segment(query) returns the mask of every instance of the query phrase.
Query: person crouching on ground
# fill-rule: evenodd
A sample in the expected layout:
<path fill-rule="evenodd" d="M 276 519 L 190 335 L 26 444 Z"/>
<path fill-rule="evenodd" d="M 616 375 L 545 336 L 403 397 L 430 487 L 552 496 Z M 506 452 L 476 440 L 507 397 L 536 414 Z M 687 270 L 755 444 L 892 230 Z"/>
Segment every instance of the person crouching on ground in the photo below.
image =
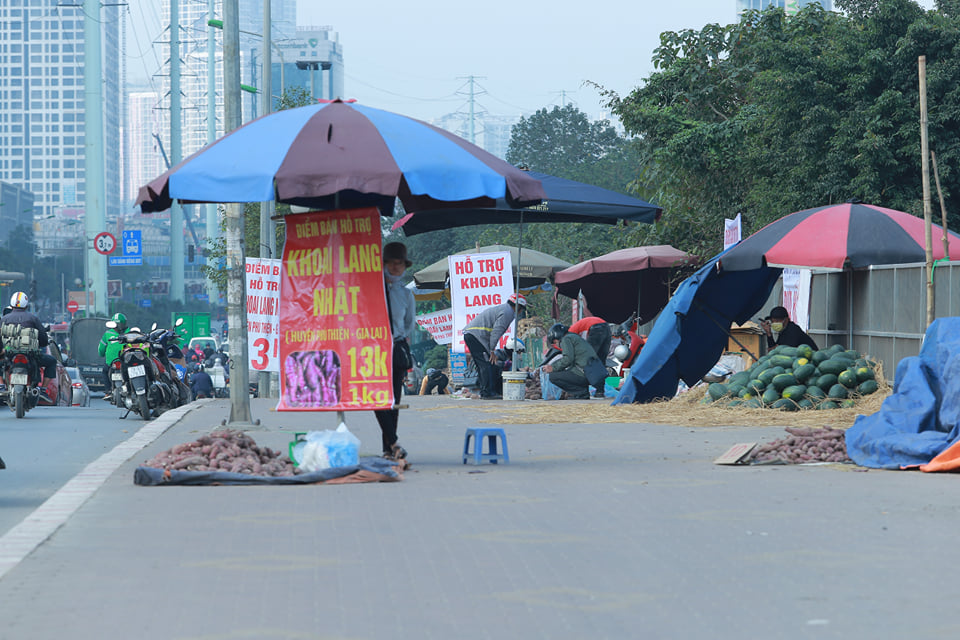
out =
<path fill-rule="evenodd" d="M 587 316 L 570 325 L 569 332 L 578 334 L 585 339 L 594 349 L 601 362 L 606 366 L 606 362 L 609 355 L 612 339 L 612 332 L 610 326 L 606 321 L 599 317 L 593 316 Z"/>
<path fill-rule="evenodd" d="M 597 358 L 594 348 L 584 339 L 580 335 L 568 332 L 568 328 L 560 323 L 556 323 L 549 330 L 547 336 L 550 344 L 558 344 L 562 352 L 562 356 L 552 364 L 544 365 L 542 371 L 549 374 L 549 381 L 565 391 L 568 399 L 589 399 L 589 383 L 585 374 L 585 370 L 590 360 Z"/>
<path fill-rule="evenodd" d="M 433 368 L 428 368 L 424 377 L 420 391 L 420 395 L 431 395 L 433 389 L 437 389 L 438 395 L 446 395 L 449 382 L 449 378 L 440 370 Z"/>

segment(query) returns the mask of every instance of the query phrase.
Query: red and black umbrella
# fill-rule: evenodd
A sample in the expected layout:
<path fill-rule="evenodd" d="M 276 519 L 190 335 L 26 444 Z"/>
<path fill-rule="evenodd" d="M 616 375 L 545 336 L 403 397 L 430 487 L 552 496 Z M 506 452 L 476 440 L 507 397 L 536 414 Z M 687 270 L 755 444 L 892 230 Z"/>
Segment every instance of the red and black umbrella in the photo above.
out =
<path fill-rule="evenodd" d="M 830 270 L 856 269 L 874 265 L 898 264 L 926 262 L 924 220 L 904 212 L 861 203 L 844 203 L 795 212 L 771 223 L 727 251 L 720 257 L 720 265 L 724 271 L 740 271 L 756 269 L 763 266 L 812 268 Z M 932 225 L 933 259 L 944 258 L 942 227 Z M 949 254 L 960 258 L 960 236 L 948 231 Z"/>

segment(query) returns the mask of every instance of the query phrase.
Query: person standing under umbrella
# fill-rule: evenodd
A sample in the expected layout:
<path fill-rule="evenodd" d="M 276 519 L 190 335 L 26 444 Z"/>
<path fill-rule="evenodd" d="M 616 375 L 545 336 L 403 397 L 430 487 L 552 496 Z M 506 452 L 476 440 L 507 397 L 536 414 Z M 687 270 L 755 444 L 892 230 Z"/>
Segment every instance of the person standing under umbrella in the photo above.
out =
<path fill-rule="evenodd" d="M 496 349 L 497 343 L 514 321 L 518 304 L 525 311 L 526 299 L 521 295 L 511 294 L 506 303 L 489 307 L 480 313 L 469 322 L 463 331 L 464 342 L 477 367 L 480 387 L 480 395 L 482 399 L 497 399 L 503 396 L 496 393 L 493 366 L 497 362 Z"/>
<path fill-rule="evenodd" d="M 408 259 L 406 246 L 399 242 L 391 242 L 384 246 L 383 253 L 384 276 L 389 319 L 394 345 L 392 376 L 393 389 L 395 402 L 401 398 L 403 383 L 408 368 L 412 366 L 409 343 L 415 327 L 415 300 L 412 292 L 402 284 L 401 279 L 412 262 Z M 404 460 L 408 452 L 397 443 L 399 409 L 375 410 L 375 415 L 382 433 L 383 457 L 395 460 Z"/>
<path fill-rule="evenodd" d="M 815 342 L 804 332 L 800 326 L 790 321 L 788 312 L 784 307 L 778 306 L 771 309 L 770 315 L 761 322 L 761 326 L 767 337 L 767 343 L 769 348 L 781 345 L 797 347 L 803 344 L 809 345 L 814 351 L 819 349 Z M 777 339 L 773 338 L 773 333 L 777 333 Z"/>

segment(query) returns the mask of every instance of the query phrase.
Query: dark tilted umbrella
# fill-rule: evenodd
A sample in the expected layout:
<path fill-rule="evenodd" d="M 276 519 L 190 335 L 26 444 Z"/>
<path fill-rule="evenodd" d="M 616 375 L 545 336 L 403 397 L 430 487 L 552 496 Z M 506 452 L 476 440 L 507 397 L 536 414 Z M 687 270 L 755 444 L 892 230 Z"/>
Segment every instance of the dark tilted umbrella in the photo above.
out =
<path fill-rule="evenodd" d="M 696 384 L 717 362 L 727 345 L 731 323 L 741 324 L 755 315 L 767 299 L 782 270 L 777 268 L 763 267 L 747 271 L 722 272 L 716 268 L 717 257 L 713 257 L 681 284 L 657 319 L 643 349 L 637 358 L 614 403 L 650 402 L 662 398 L 673 398 L 680 379 L 690 386 Z"/>
<path fill-rule="evenodd" d="M 435 230 L 483 224 L 501 224 L 563 222 L 580 222 L 616 224 L 619 219 L 641 223 L 652 223 L 660 218 L 662 211 L 659 207 L 640 199 L 599 187 L 537 172 L 531 171 L 527 174 L 542 184 L 546 195 L 542 203 L 519 209 L 513 207 L 506 199 L 500 198 L 490 206 L 449 209 L 415 210 L 394 224 L 394 229 L 402 227 L 408 236 Z"/>

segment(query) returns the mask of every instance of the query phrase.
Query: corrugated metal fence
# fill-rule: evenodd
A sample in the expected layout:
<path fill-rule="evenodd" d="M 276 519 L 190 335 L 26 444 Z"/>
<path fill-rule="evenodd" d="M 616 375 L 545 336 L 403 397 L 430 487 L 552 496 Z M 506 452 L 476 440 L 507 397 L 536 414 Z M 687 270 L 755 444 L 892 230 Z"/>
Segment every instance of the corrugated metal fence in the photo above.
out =
<path fill-rule="evenodd" d="M 883 362 L 885 377 L 893 382 L 896 365 L 902 358 L 918 355 L 926 327 L 926 296 L 924 264 L 873 266 L 869 269 L 839 273 L 814 273 L 811 281 L 810 323 L 809 334 L 822 348 L 838 343 L 857 350 Z M 934 296 L 936 317 L 960 316 L 960 261 L 938 264 L 934 269 Z M 765 310 L 777 304 L 781 296 L 779 285 L 774 291 Z"/>
<path fill-rule="evenodd" d="M 885 376 L 892 384 L 897 365 L 903 357 L 918 355 L 926 329 L 926 293 L 924 264 L 877 266 L 868 269 L 841 273 L 814 272 L 811 283 L 809 334 L 822 349 L 838 343 L 866 354 L 883 363 Z M 938 264 L 934 269 L 935 317 L 960 316 L 960 261 Z M 782 298 L 782 281 L 775 286 L 757 317 L 766 315 L 772 307 L 780 305 Z M 640 333 L 649 334 L 654 321 L 640 328 Z"/>

